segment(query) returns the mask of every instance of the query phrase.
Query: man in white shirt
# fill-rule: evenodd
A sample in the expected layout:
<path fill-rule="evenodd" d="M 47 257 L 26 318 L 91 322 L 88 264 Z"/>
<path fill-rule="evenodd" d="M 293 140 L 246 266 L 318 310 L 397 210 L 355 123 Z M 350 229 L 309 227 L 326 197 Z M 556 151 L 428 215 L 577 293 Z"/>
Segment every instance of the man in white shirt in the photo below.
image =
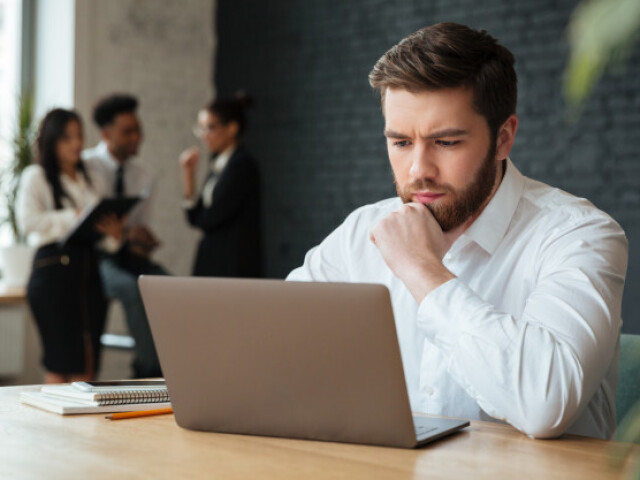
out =
<path fill-rule="evenodd" d="M 116 255 L 104 253 L 100 262 L 100 271 L 106 296 L 120 300 L 124 309 L 129 330 L 135 341 L 135 358 L 133 363 L 134 377 L 150 377 L 161 376 L 160 366 L 137 283 L 137 277 L 142 274 L 167 274 L 164 268 L 151 260 L 151 254 L 159 244 L 149 225 L 155 177 L 149 168 L 136 158 L 142 138 L 142 129 L 136 113 L 138 102 L 135 96 L 116 94 L 104 98 L 97 103 L 93 112 L 94 121 L 101 131 L 102 140 L 95 148 L 85 150 L 82 155 L 91 176 L 99 179 L 104 191 L 100 192 L 105 197 L 132 196 L 142 196 L 143 200 L 130 213 L 125 225 L 125 241 Z"/>
<path fill-rule="evenodd" d="M 617 223 L 587 201 L 522 176 L 508 157 L 519 125 L 515 112 L 517 92 L 513 55 L 485 32 L 449 22 L 424 28 L 401 41 L 378 60 L 369 77 L 371 85 L 381 93 L 388 152 L 399 196 L 357 209 L 326 239 L 308 253 L 303 266 L 293 271 L 287 280 L 372 282 L 385 284 L 390 289 L 412 410 L 473 419 L 505 421 L 532 437 L 554 437 L 566 432 L 609 439 L 615 428 L 615 395 L 617 384 L 621 301 L 627 264 L 627 240 Z"/>

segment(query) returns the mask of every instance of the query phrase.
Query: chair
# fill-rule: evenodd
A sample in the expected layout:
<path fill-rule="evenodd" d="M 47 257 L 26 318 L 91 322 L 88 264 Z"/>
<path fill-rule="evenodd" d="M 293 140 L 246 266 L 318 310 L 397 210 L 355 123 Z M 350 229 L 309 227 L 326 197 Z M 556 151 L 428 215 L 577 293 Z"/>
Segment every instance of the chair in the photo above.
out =
<path fill-rule="evenodd" d="M 621 421 L 633 406 L 640 401 L 640 335 L 626 334 L 621 334 L 620 359 L 619 375 L 616 406 L 616 422 L 618 426 Z"/>

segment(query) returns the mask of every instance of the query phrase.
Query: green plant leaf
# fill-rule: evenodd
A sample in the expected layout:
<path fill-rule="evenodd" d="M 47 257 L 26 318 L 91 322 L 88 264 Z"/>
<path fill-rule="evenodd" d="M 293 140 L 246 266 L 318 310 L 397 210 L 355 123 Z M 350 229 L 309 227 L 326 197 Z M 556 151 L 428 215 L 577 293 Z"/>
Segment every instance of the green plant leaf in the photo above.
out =
<path fill-rule="evenodd" d="M 6 207 L 6 216 L 0 223 L 10 223 L 14 238 L 17 243 L 22 243 L 24 239 L 18 228 L 16 215 L 15 206 L 21 175 L 25 168 L 32 163 L 33 156 L 32 152 L 33 126 L 33 96 L 27 93 L 19 96 L 13 137 L 11 143 L 13 154 L 12 160 L 0 173 L 0 186 L 5 197 Z"/>
<path fill-rule="evenodd" d="M 570 49 L 570 57 L 565 70 L 564 95 L 570 105 L 580 104 L 587 99 L 595 84 L 606 69 L 612 65 L 620 65 L 627 57 L 638 38 L 640 27 L 640 0 L 588 0 L 581 3 L 574 11 L 568 29 L 568 37 Z"/>

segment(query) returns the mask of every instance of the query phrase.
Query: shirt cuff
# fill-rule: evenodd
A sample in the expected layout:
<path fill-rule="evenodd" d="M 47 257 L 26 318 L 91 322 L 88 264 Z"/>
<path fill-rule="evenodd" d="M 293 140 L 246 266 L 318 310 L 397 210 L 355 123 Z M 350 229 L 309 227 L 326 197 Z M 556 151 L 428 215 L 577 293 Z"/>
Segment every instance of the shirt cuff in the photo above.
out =
<path fill-rule="evenodd" d="M 197 198 L 186 198 L 182 200 L 182 205 L 183 209 L 187 210 L 191 209 L 195 207 L 197 203 Z"/>
<path fill-rule="evenodd" d="M 421 303 L 418 310 L 418 325 L 431 342 L 446 352 L 451 353 L 469 326 L 469 322 L 477 321 L 479 326 L 487 316 L 492 307 L 483 300 L 470 288 L 461 281 L 456 278 L 443 284 L 428 294 Z"/>
<path fill-rule="evenodd" d="M 478 404 L 487 414 L 500 420 L 506 420 L 483 395 L 468 381 L 468 362 L 474 362 L 473 357 L 467 354 L 469 344 L 482 343 L 482 334 L 495 325 L 493 315 L 494 307 L 485 301 L 460 280 L 456 278 L 444 283 L 427 295 L 419 305 L 417 323 L 429 341 L 435 345 L 447 358 L 447 371 L 456 381 Z M 508 339 L 500 327 L 492 331 L 490 350 L 495 345 L 495 352 L 505 352 L 510 349 Z M 461 368 L 461 363 L 467 363 L 467 368 Z"/>
<path fill-rule="evenodd" d="M 99 248 L 104 251 L 110 254 L 114 254 L 120 249 L 122 245 L 122 241 L 119 241 L 110 236 L 105 236 L 99 243 Z"/>
<path fill-rule="evenodd" d="M 58 210 L 59 216 L 62 220 L 61 220 L 67 230 L 72 228 L 78 220 L 78 216 L 75 209 L 71 208 L 65 208 L 67 209 Z"/>

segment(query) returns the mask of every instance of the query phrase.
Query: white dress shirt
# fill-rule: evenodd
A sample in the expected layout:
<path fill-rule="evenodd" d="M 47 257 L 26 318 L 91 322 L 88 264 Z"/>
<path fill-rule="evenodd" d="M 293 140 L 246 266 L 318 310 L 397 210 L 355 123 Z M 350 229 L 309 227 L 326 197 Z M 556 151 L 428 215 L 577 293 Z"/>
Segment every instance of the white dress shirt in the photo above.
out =
<path fill-rule="evenodd" d="M 77 174 L 76 180 L 73 180 L 65 174 L 60 175 L 61 185 L 70 198 L 63 196 L 61 200 L 63 208 L 56 211 L 52 188 L 48 182 L 43 168 L 39 165 L 30 165 L 22 173 L 16 201 L 16 214 L 19 229 L 27 236 L 27 242 L 34 246 L 40 246 L 60 240 L 65 237 L 78 218 L 77 211 L 91 206 L 99 201 L 99 196 L 95 191 L 92 177 L 92 186 L 88 185 L 81 173 Z"/>
<path fill-rule="evenodd" d="M 213 204 L 213 192 L 219 176 L 224 170 L 235 150 L 235 146 L 233 146 L 218 155 L 211 165 L 211 171 L 214 175 L 210 176 L 203 188 L 202 195 L 203 207 L 208 208 Z"/>
<path fill-rule="evenodd" d="M 482 420 L 504 420 L 530 436 L 553 437 L 566 432 L 609 439 L 615 428 L 615 395 L 617 384 L 621 301 L 626 269 L 628 248 L 624 232 L 614 220 L 587 201 L 523 176 L 508 159 L 506 173 L 498 190 L 476 221 L 455 241 L 442 262 L 456 276 L 427 295 L 419 306 L 403 283 L 390 270 L 368 236 L 372 227 L 402 204 L 397 197 L 357 209 L 319 245 L 308 252 L 303 266 L 291 272 L 287 280 L 342 281 L 386 284 L 390 291 L 411 406 L 414 411 Z"/>
<path fill-rule="evenodd" d="M 137 158 L 130 158 L 124 164 L 124 196 L 140 196 L 144 197 L 142 201 L 132 209 L 128 216 L 127 226 L 149 225 L 151 218 L 151 207 L 155 191 L 155 177 L 149 168 Z M 84 150 L 82 156 L 92 178 L 100 178 L 102 187 L 99 193 L 101 197 L 114 197 L 116 173 L 119 163 L 110 153 L 106 144 L 103 140 L 93 148 Z"/>

